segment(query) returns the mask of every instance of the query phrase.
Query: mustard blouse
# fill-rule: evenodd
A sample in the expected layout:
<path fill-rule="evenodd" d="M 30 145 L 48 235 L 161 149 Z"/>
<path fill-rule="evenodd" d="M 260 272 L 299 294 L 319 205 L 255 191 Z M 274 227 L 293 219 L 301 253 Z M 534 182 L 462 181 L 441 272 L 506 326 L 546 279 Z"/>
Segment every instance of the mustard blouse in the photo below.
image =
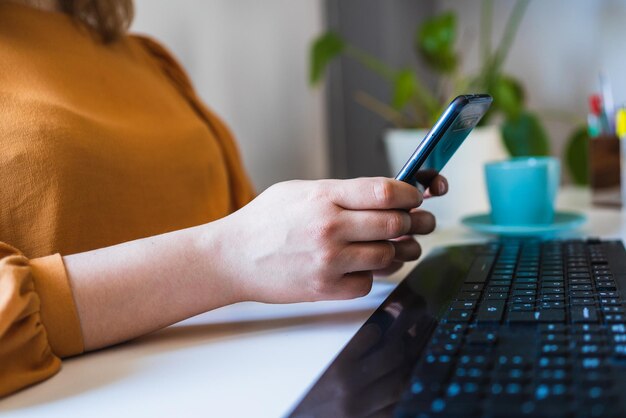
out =
<path fill-rule="evenodd" d="M 60 358 L 83 352 L 80 324 L 61 255 L 76 253 L 209 222 L 229 214 L 251 200 L 254 194 L 228 127 L 201 103 L 181 67 L 163 47 L 147 37 L 127 36 L 112 44 L 104 44 L 64 14 L 46 12 L 0 1 L 0 241 L 0 328 L 0 397 L 54 375 L 60 369 Z"/>

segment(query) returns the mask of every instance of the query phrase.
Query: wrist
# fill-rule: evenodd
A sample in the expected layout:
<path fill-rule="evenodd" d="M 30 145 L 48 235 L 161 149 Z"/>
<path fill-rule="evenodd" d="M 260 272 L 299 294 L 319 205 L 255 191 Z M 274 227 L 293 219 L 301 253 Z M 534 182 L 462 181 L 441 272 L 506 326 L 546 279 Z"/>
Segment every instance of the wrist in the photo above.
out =
<path fill-rule="evenodd" d="M 248 300 L 245 296 L 244 288 L 236 275 L 237 267 L 233 261 L 231 236 L 228 232 L 227 222 L 223 222 L 228 218 L 226 218 L 199 226 L 194 236 L 194 259 L 198 264 L 202 273 L 199 278 L 206 286 L 205 292 L 210 292 L 211 294 L 220 293 L 219 299 L 225 302 L 224 305 Z"/>

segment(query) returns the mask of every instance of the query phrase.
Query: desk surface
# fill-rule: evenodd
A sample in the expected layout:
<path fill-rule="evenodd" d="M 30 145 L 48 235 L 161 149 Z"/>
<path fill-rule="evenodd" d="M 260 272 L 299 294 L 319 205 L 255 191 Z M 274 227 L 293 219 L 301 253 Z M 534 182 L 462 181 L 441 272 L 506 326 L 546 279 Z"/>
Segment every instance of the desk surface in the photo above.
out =
<path fill-rule="evenodd" d="M 283 416 L 291 409 L 367 318 L 412 267 L 408 265 L 386 281 L 376 283 L 371 294 L 359 300 L 285 305 L 239 304 L 212 311 L 125 344 L 65 361 L 61 372 L 47 381 L 0 401 L 0 412 L 3 417 L 90 417 L 135 416 L 168 417 L 172 416 L 269 417 Z M 558 208 L 584 211 L 589 218 L 587 224 L 568 236 L 597 236 L 607 238 L 626 238 L 626 210 L 590 208 L 588 192 L 569 188 L 560 194 Z M 475 234 L 453 222 L 446 225 L 440 225 L 435 233 L 420 239 L 425 255 L 435 246 L 486 240 L 485 236 Z M 459 210 L 458 217 L 467 213 Z"/>

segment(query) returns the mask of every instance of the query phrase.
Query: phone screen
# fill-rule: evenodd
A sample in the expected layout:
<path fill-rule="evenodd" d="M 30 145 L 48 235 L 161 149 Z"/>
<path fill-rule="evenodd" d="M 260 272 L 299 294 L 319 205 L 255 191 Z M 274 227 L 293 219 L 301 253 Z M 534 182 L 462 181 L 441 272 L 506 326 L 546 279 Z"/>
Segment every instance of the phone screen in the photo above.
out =
<path fill-rule="evenodd" d="M 419 144 L 416 150 L 397 176 L 395 178 L 417 186 L 427 186 L 432 178 L 441 171 L 490 107 L 492 99 L 488 94 L 458 96 L 454 99 L 427 135 Z"/>

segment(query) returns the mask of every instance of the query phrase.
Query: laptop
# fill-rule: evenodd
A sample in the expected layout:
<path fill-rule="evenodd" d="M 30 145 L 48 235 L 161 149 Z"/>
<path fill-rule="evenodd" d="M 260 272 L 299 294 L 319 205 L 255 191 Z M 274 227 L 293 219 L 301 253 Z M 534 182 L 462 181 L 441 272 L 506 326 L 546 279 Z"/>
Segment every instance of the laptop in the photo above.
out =
<path fill-rule="evenodd" d="M 626 289 L 626 252 L 621 241 L 510 239 L 475 245 L 454 246 L 437 249 L 419 263 L 363 325 L 291 413 L 292 417 L 534 417 L 626 417 L 626 315 L 622 289 Z"/>

